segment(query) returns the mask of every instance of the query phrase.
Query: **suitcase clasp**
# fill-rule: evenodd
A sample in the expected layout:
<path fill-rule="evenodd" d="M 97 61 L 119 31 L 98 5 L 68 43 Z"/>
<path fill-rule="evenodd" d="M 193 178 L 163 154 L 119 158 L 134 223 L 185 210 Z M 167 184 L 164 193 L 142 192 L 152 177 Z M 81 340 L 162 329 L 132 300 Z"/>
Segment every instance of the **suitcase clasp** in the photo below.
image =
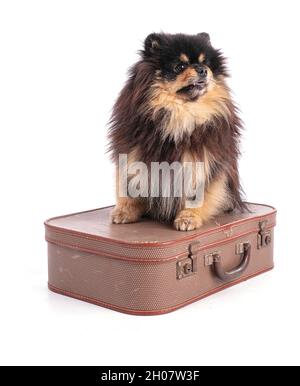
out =
<path fill-rule="evenodd" d="M 188 257 L 177 262 L 177 270 L 176 268 L 177 274 L 177 279 L 181 279 L 192 275 L 197 272 L 197 247 L 200 243 L 196 242 L 191 245 L 189 249 L 189 255 Z"/>
<path fill-rule="evenodd" d="M 205 266 L 209 266 L 216 262 L 220 262 L 220 251 L 214 251 L 214 252 L 204 255 L 204 262 Z"/>
<path fill-rule="evenodd" d="M 259 223 L 259 231 L 257 237 L 257 248 L 260 249 L 266 247 L 270 244 L 272 240 L 271 235 L 271 231 L 266 229 L 267 221 L 262 221 L 260 222 Z"/>

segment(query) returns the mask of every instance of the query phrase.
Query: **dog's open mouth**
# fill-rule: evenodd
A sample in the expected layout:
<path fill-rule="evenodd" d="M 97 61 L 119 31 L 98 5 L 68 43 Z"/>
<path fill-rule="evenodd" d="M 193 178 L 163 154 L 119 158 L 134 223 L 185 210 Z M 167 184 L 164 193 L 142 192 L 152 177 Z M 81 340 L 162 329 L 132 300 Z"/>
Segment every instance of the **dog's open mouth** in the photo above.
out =
<path fill-rule="evenodd" d="M 178 90 L 177 89 L 177 93 L 192 93 L 203 90 L 206 85 L 206 82 L 202 81 L 198 82 L 196 82 L 182 88 Z"/>

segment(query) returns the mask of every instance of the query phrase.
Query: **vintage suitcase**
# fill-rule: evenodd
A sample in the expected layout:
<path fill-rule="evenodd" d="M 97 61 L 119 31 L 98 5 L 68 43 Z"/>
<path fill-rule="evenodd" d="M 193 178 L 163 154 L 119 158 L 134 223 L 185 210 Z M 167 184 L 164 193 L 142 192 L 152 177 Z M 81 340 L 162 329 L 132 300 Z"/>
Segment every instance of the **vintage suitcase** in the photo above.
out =
<path fill-rule="evenodd" d="M 118 225 L 110 223 L 110 214 L 112 207 L 108 207 L 49 219 L 45 223 L 48 246 L 49 274 L 49 288 L 55 292 L 123 312 L 140 315 L 151 315 L 169 312 L 273 268 L 273 237 L 276 215 L 275 208 L 266 205 L 250 204 L 251 212 L 242 214 L 233 212 L 219 217 L 199 230 L 186 232 L 176 231 L 170 226 L 146 219 L 139 223 Z"/>

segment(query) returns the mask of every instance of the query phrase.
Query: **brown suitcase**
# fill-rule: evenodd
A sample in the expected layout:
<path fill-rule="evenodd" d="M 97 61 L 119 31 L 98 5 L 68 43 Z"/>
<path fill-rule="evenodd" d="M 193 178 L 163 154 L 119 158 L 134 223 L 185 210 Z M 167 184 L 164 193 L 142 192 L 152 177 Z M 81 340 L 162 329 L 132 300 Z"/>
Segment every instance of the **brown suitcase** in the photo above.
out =
<path fill-rule="evenodd" d="M 140 223 L 118 225 L 110 223 L 110 214 L 112 207 L 108 207 L 49 219 L 45 223 L 48 246 L 49 276 L 49 288 L 55 292 L 123 312 L 140 315 L 150 315 L 166 313 L 269 270 L 273 268 L 273 237 L 276 215 L 276 210 L 269 206 L 250 203 L 251 212 L 242 214 L 233 212 L 219 217 L 199 230 L 186 232 L 175 231 L 171 226 L 145 219 Z"/>

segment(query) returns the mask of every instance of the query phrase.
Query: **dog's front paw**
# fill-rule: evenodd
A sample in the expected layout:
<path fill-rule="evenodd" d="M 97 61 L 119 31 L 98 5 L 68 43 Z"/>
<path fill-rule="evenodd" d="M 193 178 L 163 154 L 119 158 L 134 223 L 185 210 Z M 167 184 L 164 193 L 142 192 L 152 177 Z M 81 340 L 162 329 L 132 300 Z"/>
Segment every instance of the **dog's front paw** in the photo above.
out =
<path fill-rule="evenodd" d="M 112 218 L 112 223 L 118 224 L 133 223 L 138 221 L 140 217 L 134 210 L 135 209 L 130 210 L 130 208 L 126 207 L 114 207 L 116 208 L 112 211 L 111 220 Z"/>
<path fill-rule="evenodd" d="M 201 227 L 203 223 L 202 219 L 198 216 L 196 215 L 192 212 L 188 210 L 182 210 L 178 215 L 174 221 L 174 226 L 177 230 L 182 231 L 189 231 L 197 229 Z"/>

